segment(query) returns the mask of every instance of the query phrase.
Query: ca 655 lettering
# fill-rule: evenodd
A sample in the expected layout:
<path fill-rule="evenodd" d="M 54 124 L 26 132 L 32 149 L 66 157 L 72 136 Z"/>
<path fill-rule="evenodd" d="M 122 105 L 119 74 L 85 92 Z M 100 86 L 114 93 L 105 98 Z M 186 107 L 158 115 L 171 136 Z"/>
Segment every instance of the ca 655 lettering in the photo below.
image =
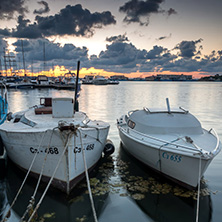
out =
<path fill-rule="evenodd" d="M 181 162 L 182 158 L 182 156 L 180 155 L 172 154 L 166 153 L 168 152 L 163 152 L 162 154 L 162 158 L 172 161 L 177 162 L 177 163 Z"/>

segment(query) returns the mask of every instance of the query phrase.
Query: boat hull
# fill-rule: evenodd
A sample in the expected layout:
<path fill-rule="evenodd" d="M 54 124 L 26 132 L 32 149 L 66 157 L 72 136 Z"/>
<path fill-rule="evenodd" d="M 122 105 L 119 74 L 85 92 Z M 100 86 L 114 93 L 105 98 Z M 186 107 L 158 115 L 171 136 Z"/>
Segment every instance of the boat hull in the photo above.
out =
<path fill-rule="evenodd" d="M 69 130 L 61 131 L 57 129 L 55 130 L 48 130 L 45 132 L 8 132 L 1 130 L 1 136 L 9 157 L 13 162 L 21 168 L 27 171 L 31 168 L 31 174 L 37 176 L 42 173 L 42 179 L 45 181 L 49 181 L 58 165 L 55 175 L 52 182 L 54 186 L 67 193 L 69 193 L 72 189 L 80 180 L 84 178 L 85 169 L 83 156 L 86 159 L 87 169 L 91 169 L 94 167 L 101 157 L 108 133 L 109 127 L 106 127 L 98 129 L 92 128 L 81 129 L 81 136 L 79 131 L 73 132 Z M 60 158 L 61 160 L 59 165 Z"/>
<path fill-rule="evenodd" d="M 170 152 L 170 149 L 166 149 L 158 147 L 158 148 L 130 136 L 127 132 L 123 130 L 119 126 L 119 133 L 124 149 L 137 159 L 149 167 L 162 174 L 168 178 L 184 186 L 189 188 L 193 188 L 197 186 L 199 180 L 202 176 L 206 170 L 208 166 L 212 160 L 212 158 L 200 158 L 200 156 L 185 155 L 174 150 Z"/>

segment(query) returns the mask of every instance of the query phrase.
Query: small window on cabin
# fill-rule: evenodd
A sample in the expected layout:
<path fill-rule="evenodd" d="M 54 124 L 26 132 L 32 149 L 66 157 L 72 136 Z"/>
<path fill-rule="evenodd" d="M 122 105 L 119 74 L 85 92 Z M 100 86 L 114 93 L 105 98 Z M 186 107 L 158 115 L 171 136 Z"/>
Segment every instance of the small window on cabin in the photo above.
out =
<path fill-rule="evenodd" d="M 135 127 L 135 123 L 133 121 L 129 120 L 128 122 L 128 126 L 133 129 Z"/>

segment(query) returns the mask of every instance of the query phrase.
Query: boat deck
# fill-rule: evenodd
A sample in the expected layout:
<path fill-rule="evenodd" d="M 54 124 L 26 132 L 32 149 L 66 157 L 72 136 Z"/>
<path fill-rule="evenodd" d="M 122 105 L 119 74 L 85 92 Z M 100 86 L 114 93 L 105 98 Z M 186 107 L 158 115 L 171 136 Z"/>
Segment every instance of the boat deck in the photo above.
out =
<path fill-rule="evenodd" d="M 156 148 L 160 148 L 165 150 L 177 152 L 183 152 L 187 153 L 196 154 L 200 152 L 200 150 L 203 154 L 212 152 L 211 153 L 215 152 L 216 147 L 219 146 L 219 141 L 211 132 L 204 129 L 203 130 L 203 134 L 199 134 L 194 135 L 184 134 L 185 135 L 179 134 L 144 134 L 137 131 L 129 128 L 126 124 L 122 124 L 124 125 L 119 126 L 127 135 L 136 139 L 142 143 L 148 144 L 152 144 L 152 146 Z"/>

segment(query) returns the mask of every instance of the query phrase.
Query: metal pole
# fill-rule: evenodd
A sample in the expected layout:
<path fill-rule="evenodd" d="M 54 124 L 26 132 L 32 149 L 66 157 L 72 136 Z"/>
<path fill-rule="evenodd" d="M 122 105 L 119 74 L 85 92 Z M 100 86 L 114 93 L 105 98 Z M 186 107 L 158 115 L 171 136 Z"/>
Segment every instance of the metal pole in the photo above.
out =
<path fill-rule="evenodd" d="M 5 47 L 4 49 L 4 58 L 5 70 L 6 74 L 5 74 L 7 78 L 7 69 L 6 58 Z"/>
<path fill-rule="evenodd" d="M 168 112 L 170 115 L 171 111 L 169 101 L 169 99 L 167 97 L 166 100 Z"/>
<path fill-rule="evenodd" d="M 78 102 L 77 98 L 78 88 L 79 73 L 80 63 L 80 61 L 78 61 L 77 66 L 77 74 L 75 86 L 75 90 L 74 105 L 74 112 L 77 111 L 79 111 Z"/>

